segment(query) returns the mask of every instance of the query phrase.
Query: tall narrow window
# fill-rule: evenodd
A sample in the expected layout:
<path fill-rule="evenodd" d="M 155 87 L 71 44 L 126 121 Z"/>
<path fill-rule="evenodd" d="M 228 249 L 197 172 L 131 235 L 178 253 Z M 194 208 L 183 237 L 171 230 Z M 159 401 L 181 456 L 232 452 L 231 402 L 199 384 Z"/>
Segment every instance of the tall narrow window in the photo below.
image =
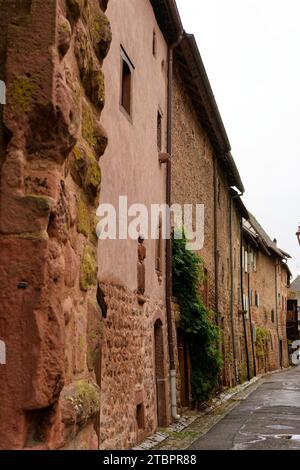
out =
<path fill-rule="evenodd" d="M 145 418 L 144 407 L 143 403 L 139 404 L 138 403 L 136 410 L 136 418 L 138 430 L 143 430 L 145 427 Z"/>
<path fill-rule="evenodd" d="M 162 150 L 162 116 L 160 112 L 158 110 L 157 117 L 157 143 L 158 151 L 161 152 Z"/>
<path fill-rule="evenodd" d="M 121 68 L 122 66 L 121 73 L 121 105 L 122 107 L 130 117 L 132 113 L 132 78 L 133 66 L 123 49 L 121 49 Z"/>
<path fill-rule="evenodd" d="M 154 57 L 156 57 L 157 53 L 157 41 L 156 32 L 154 29 L 153 34 L 152 51 Z"/>

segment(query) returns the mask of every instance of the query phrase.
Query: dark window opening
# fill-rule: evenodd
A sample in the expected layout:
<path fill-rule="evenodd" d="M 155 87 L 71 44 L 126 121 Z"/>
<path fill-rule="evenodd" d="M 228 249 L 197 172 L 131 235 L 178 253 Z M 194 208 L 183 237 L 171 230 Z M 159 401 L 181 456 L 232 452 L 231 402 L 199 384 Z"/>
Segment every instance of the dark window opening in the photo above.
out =
<path fill-rule="evenodd" d="M 126 111 L 129 116 L 131 116 L 132 98 L 132 75 L 133 67 L 129 59 L 123 49 L 121 51 L 122 66 L 121 89 L 121 104 L 122 108 Z"/>
<path fill-rule="evenodd" d="M 157 53 L 157 39 L 155 29 L 153 32 L 153 36 L 152 51 L 154 57 L 156 57 Z"/>
<path fill-rule="evenodd" d="M 162 150 L 162 116 L 158 110 L 157 117 L 157 146 L 159 151 L 161 152 Z"/>
<path fill-rule="evenodd" d="M 274 324 L 275 320 L 274 309 L 273 311 L 272 309 L 271 314 L 271 320 Z"/>
<path fill-rule="evenodd" d="M 144 407 L 143 403 L 137 405 L 136 414 L 137 425 L 139 430 L 144 430 L 145 428 L 145 422 L 144 411 Z"/>
<path fill-rule="evenodd" d="M 131 73 L 130 69 L 128 65 L 125 61 L 123 61 L 122 78 L 122 98 L 121 103 L 123 107 L 130 116 L 131 113 Z"/>

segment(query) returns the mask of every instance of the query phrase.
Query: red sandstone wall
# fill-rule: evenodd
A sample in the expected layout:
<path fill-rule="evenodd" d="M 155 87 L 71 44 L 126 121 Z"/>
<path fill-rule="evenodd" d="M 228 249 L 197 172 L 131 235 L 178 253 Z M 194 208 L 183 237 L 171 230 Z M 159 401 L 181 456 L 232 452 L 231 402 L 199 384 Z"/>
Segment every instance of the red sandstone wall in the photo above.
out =
<path fill-rule="evenodd" d="M 99 354 L 101 343 L 101 313 L 96 301 L 97 260 L 94 212 L 97 204 L 101 178 L 98 161 L 106 146 L 107 137 L 99 122 L 100 114 L 104 104 L 104 87 L 101 66 L 109 47 L 111 36 L 109 25 L 104 13 L 108 1 L 58 0 L 39 0 L 9 1 L 1 0 L 1 21 L 0 73 L 7 85 L 7 101 L 0 130 L 1 197 L 0 202 L 0 249 L 1 255 L 0 278 L 0 336 L 7 344 L 7 364 L 0 367 L 0 449 L 40 448 L 45 449 L 67 448 L 88 449 L 99 447 L 93 423 L 100 409 L 100 395 Z"/>

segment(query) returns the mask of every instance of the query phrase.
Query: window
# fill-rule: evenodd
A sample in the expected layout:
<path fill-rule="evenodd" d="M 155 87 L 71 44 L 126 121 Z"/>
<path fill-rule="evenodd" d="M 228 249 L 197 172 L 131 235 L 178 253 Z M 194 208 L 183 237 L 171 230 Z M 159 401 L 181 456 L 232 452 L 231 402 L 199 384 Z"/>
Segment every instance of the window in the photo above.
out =
<path fill-rule="evenodd" d="M 157 143 L 158 151 L 161 152 L 162 150 L 162 116 L 160 112 L 158 110 L 157 117 Z"/>
<path fill-rule="evenodd" d="M 255 306 L 258 307 L 260 306 L 260 297 L 258 292 L 256 290 L 255 293 Z"/>
<path fill-rule="evenodd" d="M 274 309 L 273 311 L 272 309 L 271 314 L 271 320 L 274 324 L 275 320 Z"/>
<path fill-rule="evenodd" d="M 136 417 L 137 425 L 139 430 L 143 430 L 145 427 L 144 407 L 143 403 L 137 405 L 136 413 Z"/>
<path fill-rule="evenodd" d="M 157 41 L 156 32 L 154 29 L 153 34 L 152 51 L 154 57 L 156 57 L 157 53 Z"/>
<path fill-rule="evenodd" d="M 245 255 L 244 267 L 245 265 L 245 273 L 248 273 L 248 253 L 245 249 L 244 257 Z"/>
<path fill-rule="evenodd" d="M 122 66 L 121 73 L 121 106 L 130 117 L 132 113 L 132 73 L 134 68 L 130 60 L 124 50 L 121 47 L 121 68 Z"/>
<path fill-rule="evenodd" d="M 246 312 L 245 319 L 248 319 L 249 317 L 249 298 L 248 296 L 244 294 L 243 296 L 244 300 L 244 311 Z"/>
<path fill-rule="evenodd" d="M 253 252 L 253 271 L 256 272 L 257 270 L 257 253 L 255 252 Z"/>

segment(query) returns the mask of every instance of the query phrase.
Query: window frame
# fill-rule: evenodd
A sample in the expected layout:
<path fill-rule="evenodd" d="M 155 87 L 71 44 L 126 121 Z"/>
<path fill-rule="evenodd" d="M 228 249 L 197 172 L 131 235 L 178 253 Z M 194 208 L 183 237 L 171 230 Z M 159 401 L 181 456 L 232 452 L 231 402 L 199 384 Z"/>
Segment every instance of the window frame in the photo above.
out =
<path fill-rule="evenodd" d="M 135 68 L 133 64 L 125 50 L 121 44 L 120 49 L 120 87 L 119 106 L 122 113 L 129 120 L 132 125 L 133 122 L 133 84 L 134 72 Z M 130 73 L 130 111 L 129 113 L 123 104 L 123 68 L 124 62 L 129 69 Z"/>

